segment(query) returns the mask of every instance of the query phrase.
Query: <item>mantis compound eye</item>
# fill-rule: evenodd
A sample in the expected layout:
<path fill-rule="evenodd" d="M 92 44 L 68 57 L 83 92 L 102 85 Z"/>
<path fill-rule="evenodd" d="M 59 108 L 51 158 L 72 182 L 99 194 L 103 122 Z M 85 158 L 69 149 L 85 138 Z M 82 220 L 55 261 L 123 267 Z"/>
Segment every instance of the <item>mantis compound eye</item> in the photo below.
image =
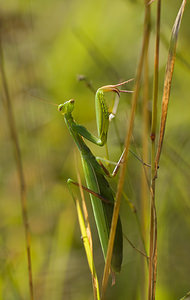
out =
<path fill-rule="evenodd" d="M 61 112 L 64 106 L 64 104 L 60 104 L 58 107 L 58 111 L 60 111 Z"/>

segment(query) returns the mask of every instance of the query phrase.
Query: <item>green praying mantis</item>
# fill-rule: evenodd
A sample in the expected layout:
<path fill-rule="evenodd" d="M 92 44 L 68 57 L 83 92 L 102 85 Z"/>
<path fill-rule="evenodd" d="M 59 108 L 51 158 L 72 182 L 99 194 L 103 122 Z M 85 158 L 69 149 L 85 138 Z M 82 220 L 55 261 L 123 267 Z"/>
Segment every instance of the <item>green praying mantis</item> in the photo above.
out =
<path fill-rule="evenodd" d="M 114 205 L 114 196 L 108 182 L 105 177 L 105 175 L 111 177 L 115 176 L 122 161 L 122 154 L 113 172 L 111 174 L 96 157 L 92 153 L 88 146 L 84 143 L 84 138 L 97 145 L 102 146 L 106 144 L 109 125 L 109 112 L 105 100 L 105 92 L 115 92 L 119 97 L 121 92 L 130 92 L 132 91 L 120 90 L 118 87 L 130 81 L 129 80 L 119 84 L 103 86 L 97 90 L 95 97 L 96 119 L 97 123 L 98 137 L 95 136 L 88 131 L 84 126 L 77 124 L 73 118 L 72 113 L 74 109 L 74 100 L 72 99 L 58 106 L 58 111 L 60 111 L 64 117 L 66 125 L 78 148 L 80 153 L 88 192 L 91 191 L 90 196 L 95 220 L 104 258 L 106 259 L 107 250 Z M 119 272 L 121 268 L 123 253 L 123 238 L 121 221 L 119 216 L 117 225 L 113 251 L 111 265 L 114 272 Z M 68 183 L 74 183 L 72 179 L 68 179 Z"/>

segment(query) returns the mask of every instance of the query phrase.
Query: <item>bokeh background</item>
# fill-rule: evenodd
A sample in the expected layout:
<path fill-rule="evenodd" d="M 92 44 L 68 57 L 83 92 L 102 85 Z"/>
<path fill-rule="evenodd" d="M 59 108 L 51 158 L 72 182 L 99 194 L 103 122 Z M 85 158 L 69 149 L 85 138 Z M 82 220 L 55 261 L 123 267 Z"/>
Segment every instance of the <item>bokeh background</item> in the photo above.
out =
<path fill-rule="evenodd" d="M 28 213 L 30 222 L 35 299 L 62 300 L 93 299 L 90 275 L 80 234 L 75 206 L 66 186 L 66 181 L 69 177 L 76 180 L 75 157 L 76 148 L 60 114 L 52 103 L 58 104 L 72 98 L 76 99 L 74 116 L 77 121 L 96 134 L 96 127 L 93 90 L 103 85 L 116 83 L 134 77 L 140 53 L 143 33 L 144 3 L 139 0 L 100 1 L 54 0 L 41 1 L 11 0 L 0 2 L 0 23 L 5 69 L 18 132 L 27 186 Z M 190 8 L 187 4 L 179 36 L 177 55 L 167 122 L 166 134 L 157 183 L 158 235 L 158 262 L 157 299 L 180 299 L 190 288 L 190 114 L 189 92 L 190 72 L 190 28 L 189 24 Z M 0 299 L 6 300 L 29 299 L 27 264 L 17 171 L 4 106 L 0 101 L 0 246 Z M 142 257 L 124 239 L 124 256 L 122 270 L 116 278 L 116 285 L 108 289 L 108 299 L 140 299 L 142 285 L 146 289 L 147 283 L 142 272 Z M 159 99 L 160 110 L 164 75 L 171 30 L 181 1 L 163 1 L 162 10 L 161 29 Z M 121 96 L 116 122 L 119 133 L 119 139 L 116 133 L 115 127 L 111 124 L 108 143 L 111 160 L 116 161 L 121 153 L 120 144 L 124 139 L 130 112 L 131 94 Z M 140 204 L 142 165 L 130 154 L 125 185 L 126 193 L 137 209 L 137 213 L 140 219 Z M 143 250 L 137 219 L 125 200 L 122 200 L 121 217 L 124 232 L 139 249 Z M 142 153 L 141 129 L 142 125 L 142 98 L 140 94 L 133 138 L 133 149 L 140 157 Z M 88 204 L 93 233 L 95 261 L 100 279 L 104 263 L 91 211 Z M 152 27 L 150 43 L 150 91 L 152 85 L 156 3 L 152 3 Z M 105 156 L 105 150 L 87 143 L 96 156 Z M 88 88 L 85 81 L 78 81 L 81 74 L 91 83 L 92 89 Z M 82 181 L 84 180 L 79 157 L 78 162 Z M 111 182 L 112 188 L 116 190 L 117 179 Z M 150 92 L 149 106 L 150 114 L 152 96 Z M 133 84 L 128 84 L 126 88 L 131 89 Z M 150 210 L 146 211 L 148 221 Z M 87 204 L 90 198 L 86 195 Z M 147 136 L 149 145 L 151 139 Z"/>

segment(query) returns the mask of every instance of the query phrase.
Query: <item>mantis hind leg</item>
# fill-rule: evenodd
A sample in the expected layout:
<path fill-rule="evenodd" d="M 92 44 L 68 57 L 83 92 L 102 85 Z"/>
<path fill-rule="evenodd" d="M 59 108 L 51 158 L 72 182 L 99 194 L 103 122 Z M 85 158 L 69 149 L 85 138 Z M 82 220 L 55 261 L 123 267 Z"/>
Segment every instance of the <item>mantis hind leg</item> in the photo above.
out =
<path fill-rule="evenodd" d="M 116 176 L 119 170 L 120 166 L 123 162 L 123 158 L 125 151 L 125 149 L 124 149 L 118 161 L 119 162 L 114 163 L 116 162 L 109 161 L 109 160 L 98 157 L 96 157 L 97 160 L 107 176 L 109 177 L 113 177 Z M 102 161 L 109 162 L 107 163 L 115 165 L 115 167 L 113 171 L 111 172 L 103 165 Z"/>
<path fill-rule="evenodd" d="M 113 205 L 114 204 L 110 201 L 106 199 L 99 194 L 82 185 L 81 185 L 77 182 L 73 180 L 70 177 L 67 181 L 68 186 L 70 186 L 70 184 L 72 184 L 80 188 L 81 187 L 82 189 L 90 194 L 91 194 L 107 204 L 109 204 Z"/>
<path fill-rule="evenodd" d="M 122 163 L 123 163 L 123 159 L 125 151 L 125 149 L 124 149 L 118 161 L 119 162 L 114 162 L 107 159 L 102 158 L 100 157 L 96 157 L 97 160 L 107 176 L 109 177 L 113 177 L 116 176 Z M 131 150 L 129 150 L 130 153 L 137 159 L 138 159 L 139 162 L 142 163 L 143 166 L 150 167 L 150 164 L 146 163 L 140 158 Z M 106 168 L 102 162 L 103 162 L 103 161 L 113 165 L 115 165 L 115 167 L 113 171 L 111 172 Z"/>

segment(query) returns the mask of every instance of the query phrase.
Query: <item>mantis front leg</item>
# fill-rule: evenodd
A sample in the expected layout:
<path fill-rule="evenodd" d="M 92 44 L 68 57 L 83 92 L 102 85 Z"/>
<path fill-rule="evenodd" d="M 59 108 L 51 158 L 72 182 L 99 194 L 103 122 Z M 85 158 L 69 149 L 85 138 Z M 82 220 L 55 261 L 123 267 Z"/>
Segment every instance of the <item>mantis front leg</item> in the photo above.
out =
<path fill-rule="evenodd" d="M 98 137 L 95 136 L 88 131 L 84 126 L 76 124 L 75 127 L 76 131 L 82 136 L 93 143 L 100 146 L 106 145 L 109 126 L 110 116 L 112 116 L 116 114 L 116 108 L 115 111 L 110 113 L 105 100 L 105 93 L 108 92 L 113 92 L 120 96 L 120 93 L 123 92 L 128 93 L 133 91 L 124 90 L 120 90 L 118 87 L 123 85 L 131 81 L 132 79 L 129 80 L 115 85 L 110 85 L 104 86 L 98 89 L 95 96 L 96 121 L 97 125 Z"/>

